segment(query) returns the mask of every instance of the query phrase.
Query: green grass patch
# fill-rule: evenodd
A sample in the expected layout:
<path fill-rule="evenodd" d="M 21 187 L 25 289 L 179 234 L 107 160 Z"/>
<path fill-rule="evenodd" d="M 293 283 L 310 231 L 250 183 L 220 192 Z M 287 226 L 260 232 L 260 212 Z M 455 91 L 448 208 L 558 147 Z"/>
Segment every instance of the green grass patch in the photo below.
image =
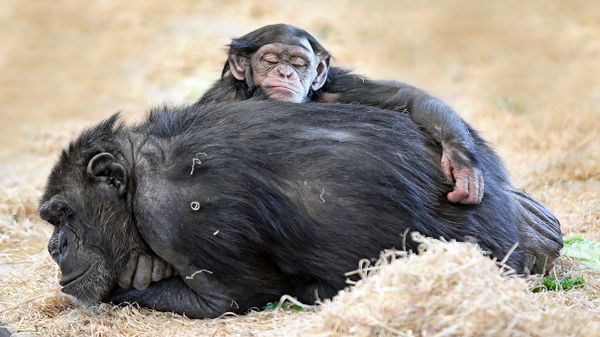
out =
<path fill-rule="evenodd" d="M 594 270 L 600 272 L 600 243 L 586 239 L 580 236 L 574 236 L 563 240 L 564 246 L 561 252 L 561 256 L 564 256 L 574 258 L 580 261 L 580 267 Z"/>
<path fill-rule="evenodd" d="M 286 302 L 282 303 L 280 301 L 276 301 L 274 302 L 270 302 L 263 306 L 262 309 L 265 310 L 270 310 L 270 311 L 274 310 L 278 308 L 281 308 L 285 310 L 289 310 L 297 312 L 302 311 L 304 309 L 300 306 L 290 302 Z"/>
<path fill-rule="evenodd" d="M 543 291 L 567 291 L 572 289 L 579 288 L 583 287 L 585 283 L 583 276 L 574 277 L 567 276 L 567 277 L 560 279 L 553 277 L 545 277 L 540 285 L 536 286 L 531 289 L 535 293 Z"/>

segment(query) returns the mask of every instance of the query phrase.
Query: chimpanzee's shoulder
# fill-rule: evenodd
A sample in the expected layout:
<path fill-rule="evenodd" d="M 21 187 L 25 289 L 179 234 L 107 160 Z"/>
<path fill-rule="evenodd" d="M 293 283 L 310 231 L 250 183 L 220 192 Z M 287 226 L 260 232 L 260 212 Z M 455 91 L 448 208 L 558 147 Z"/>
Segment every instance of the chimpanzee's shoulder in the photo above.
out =
<path fill-rule="evenodd" d="M 187 106 L 163 106 L 152 110 L 145 121 L 132 129 L 133 132 L 139 133 L 160 138 L 166 138 L 198 132 L 204 133 L 216 130 L 244 129 L 250 127 L 256 127 L 273 128 L 277 126 L 297 128 L 314 125 L 326 125 L 334 127 L 348 126 L 358 123 L 387 126 L 404 129 L 415 128 L 406 115 L 371 106 L 355 104 L 339 104 L 311 102 L 307 103 L 294 103 L 263 100 L 247 100 L 243 101 L 195 104 Z"/>
<path fill-rule="evenodd" d="M 209 125 L 212 121 L 218 117 L 216 114 L 222 115 L 227 114 L 230 109 L 227 104 L 219 103 L 206 103 L 204 104 L 197 104 L 182 106 L 165 105 L 152 109 L 148 114 L 146 120 L 132 129 L 133 132 L 162 138 L 173 137 L 187 132 L 201 124 Z M 214 108 L 217 104 L 221 108 Z"/>

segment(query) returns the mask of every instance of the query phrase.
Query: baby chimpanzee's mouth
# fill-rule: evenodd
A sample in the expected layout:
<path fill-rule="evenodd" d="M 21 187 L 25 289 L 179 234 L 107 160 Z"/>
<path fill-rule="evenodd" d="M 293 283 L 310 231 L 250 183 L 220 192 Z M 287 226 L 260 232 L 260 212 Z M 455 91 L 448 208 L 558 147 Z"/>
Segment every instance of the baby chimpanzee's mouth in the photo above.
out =
<path fill-rule="evenodd" d="M 63 275 L 59 283 L 61 287 L 65 287 L 68 285 L 81 278 L 89 271 L 93 268 L 91 264 L 89 267 L 82 272 L 78 274 L 74 274 L 74 273 L 67 275 Z"/>

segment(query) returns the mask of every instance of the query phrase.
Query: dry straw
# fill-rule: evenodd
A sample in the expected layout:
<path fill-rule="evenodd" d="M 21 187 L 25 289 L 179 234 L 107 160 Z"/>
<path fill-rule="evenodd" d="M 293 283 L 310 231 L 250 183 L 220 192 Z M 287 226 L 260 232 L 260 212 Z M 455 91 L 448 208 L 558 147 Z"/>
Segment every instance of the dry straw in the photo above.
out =
<path fill-rule="evenodd" d="M 600 336 L 599 316 L 582 309 L 587 305 L 580 303 L 579 308 L 562 305 L 559 301 L 552 302 L 546 301 L 529 290 L 534 278 L 528 283 L 526 279 L 514 275 L 498 266 L 490 259 L 484 256 L 476 245 L 452 242 L 447 243 L 429 239 L 422 239 L 427 248 L 423 253 L 397 259 L 398 252 L 385 252 L 374 268 L 365 267 L 362 274 L 371 274 L 353 288 L 343 291 L 332 301 L 323 306 L 319 316 L 324 320 L 322 330 L 331 335 L 340 336 L 352 335 L 365 336 Z"/>
<path fill-rule="evenodd" d="M 0 319 L 15 332 L 31 333 L 46 336 L 154 336 L 158 333 L 163 336 L 476 336 L 600 336 L 600 321 L 598 313 L 598 283 L 586 284 L 585 288 L 566 292 L 551 292 L 535 294 L 529 290 L 535 279 L 527 280 L 513 275 L 482 254 L 477 245 L 422 239 L 425 248 L 419 255 L 407 255 L 402 252 L 384 251 L 380 260 L 372 266 L 365 264 L 357 271 L 364 279 L 315 310 L 308 308 L 301 312 L 282 310 L 255 312 L 242 316 L 226 316 L 213 320 L 193 320 L 174 314 L 156 312 L 134 306 L 118 307 L 104 304 L 93 308 L 77 307 L 61 294 L 57 284 L 58 270 L 45 253 L 30 256 L 30 260 L 22 261 L 18 272 L 4 274 L 0 291 Z M 560 260 L 557 273 L 582 273 L 568 261 Z M 588 279 L 594 274 L 586 274 Z"/>

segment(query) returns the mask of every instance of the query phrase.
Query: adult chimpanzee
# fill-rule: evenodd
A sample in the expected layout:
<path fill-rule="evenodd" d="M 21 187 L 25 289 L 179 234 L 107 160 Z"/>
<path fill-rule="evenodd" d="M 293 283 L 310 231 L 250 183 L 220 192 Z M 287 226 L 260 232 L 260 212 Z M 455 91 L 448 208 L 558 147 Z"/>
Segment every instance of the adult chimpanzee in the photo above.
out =
<path fill-rule="evenodd" d="M 521 273 L 529 264 L 527 245 L 519 245 L 510 253 L 516 243 L 523 243 L 519 227 L 519 209 L 498 158 L 477 136 L 472 149 L 478 153 L 487 188 L 486 196 L 478 206 L 467 206 L 449 202 L 443 193 L 452 189 L 438 164 L 442 157 L 439 145 L 421 131 L 404 115 L 358 105 L 248 101 L 233 103 L 197 105 L 180 109 L 164 109 L 153 112 L 146 122 L 130 129 L 118 124 L 116 115 L 82 134 L 63 153 L 51 173 L 40 206 L 40 216 L 55 226 L 47 248 L 62 270 L 61 290 L 88 304 L 101 301 L 132 302 L 159 310 L 173 311 L 195 317 L 214 317 L 228 311 L 243 312 L 289 293 L 305 303 L 332 296 L 345 285 L 345 272 L 355 269 L 360 258 L 376 257 L 383 248 L 403 249 L 402 234 L 411 229 L 428 236 L 455 239 L 473 238 L 497 259 L 507 258 L 508 264 Z M 118 288 L 118 275 L 137 250 L 165 261 L 176 270 L 176 276 L 163 278 L 143 290 Z M 417 244 L 408 238 L 406 248 L 415 250 Z M 550 262 L 557 256 L 556 251 L 548 257 Z"/>

